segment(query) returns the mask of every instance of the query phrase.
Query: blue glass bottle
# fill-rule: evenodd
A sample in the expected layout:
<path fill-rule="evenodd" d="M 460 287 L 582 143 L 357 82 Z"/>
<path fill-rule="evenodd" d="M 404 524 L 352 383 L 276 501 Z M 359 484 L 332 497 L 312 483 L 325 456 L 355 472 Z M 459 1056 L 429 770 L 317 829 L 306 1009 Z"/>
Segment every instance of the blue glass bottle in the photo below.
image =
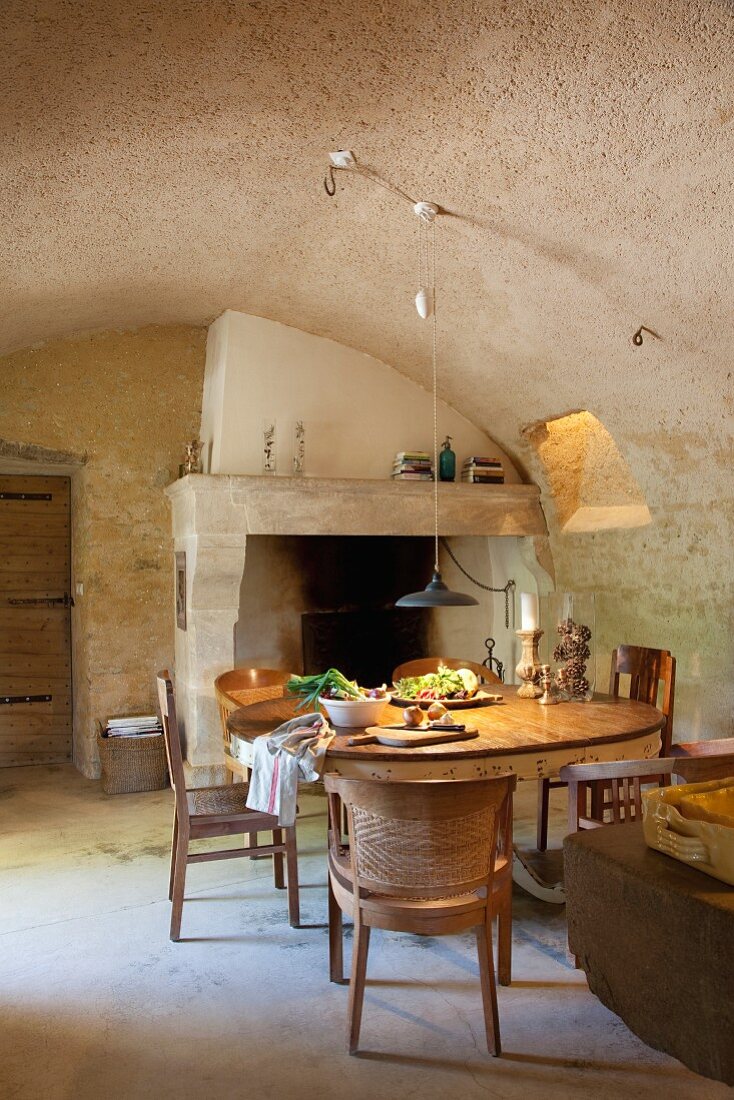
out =
<path fill-rule="evenodd" d="M 443 443 L 441 452 L 439 458 L 439 481 L 452 482 L 455 480 L 456 467 L 456 457 L 455 453 L 451 448 L 451 437 L 447 435 Z"/>

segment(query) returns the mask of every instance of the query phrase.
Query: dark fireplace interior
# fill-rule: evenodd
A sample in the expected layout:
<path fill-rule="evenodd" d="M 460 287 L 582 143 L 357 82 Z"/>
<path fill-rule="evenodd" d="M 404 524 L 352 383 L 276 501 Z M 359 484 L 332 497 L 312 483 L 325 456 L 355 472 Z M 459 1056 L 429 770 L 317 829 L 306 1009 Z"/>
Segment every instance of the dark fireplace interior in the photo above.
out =
<path fill-rule="evenodd" d="M 361 685 L 370 687 L 391 682 L 391 671 L 404 661 L 427 655 L 427 610 L 406 608 L 346 610 L 332 612 L 311 612 L 302 614 L 303 660 L 305 673 L 318 673 L 330 667 L 337 667 L 351 679 L 356 679 Z"/>
<path fill-rule="evenodd" d="M 245 569 L 240 597 L 240 618 L 235 631 L 237 664 L 285 668 L 298 672 L 315 673 L 334 666 L 367 687 L 389 682 L 393 668 L 403 661 L 427 655 L 432 610 L 394 608 L 395 600 L 405 593 L 422 588 L 430 578 L 433 564 L 433 542 L 426 537 L 330 536 L 250 536 L 247 541 Z"/>

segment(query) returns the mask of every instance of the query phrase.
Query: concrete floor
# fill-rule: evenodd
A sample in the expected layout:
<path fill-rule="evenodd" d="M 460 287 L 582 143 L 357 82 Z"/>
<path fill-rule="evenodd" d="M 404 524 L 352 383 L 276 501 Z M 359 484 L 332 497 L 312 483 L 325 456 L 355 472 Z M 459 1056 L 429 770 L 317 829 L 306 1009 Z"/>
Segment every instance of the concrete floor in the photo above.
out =
<path fill-rule="evenodd" d="M 344 1047 L 347 989 L 328 984 L 324 856 L 324 798 L 301 797 L 300 841 L 303 929 L 293 930 L 287 925 L 284 895 L 273 890 L 270 861 L 231 861 L 190 867 L 181 944 L 168 940 L 169 905 L 166 896 L 172 792 L 108 797 L 69 766 L 8 769 L 0 773 L 0 1005 L 0 1096 L 17 1100 L 97 1100 L 103 1098 L 317 1100 L 334 1097 L 431 1100 L 488 1098 L 660 1097 L 694 1100 L 731 1096 L 731 1090 L 691 1074 L 678 1063 L 644 1046 L 588 992 L 583 975 L 573 969 L 566 954 L 563 910 L 517 895 L 513 986 L 499 991 L 504 1057 L 492 1060 L 485 1052 L 477 968 L 472 936 L 429 939 L 374 932 L 359 1057 L 348 1057 Z M 527 783 L 518 797 L 517 835 L 532 837 L 535 789 Z M 561 801 L 555 815 L 557 839 L 562 833 Z"/>

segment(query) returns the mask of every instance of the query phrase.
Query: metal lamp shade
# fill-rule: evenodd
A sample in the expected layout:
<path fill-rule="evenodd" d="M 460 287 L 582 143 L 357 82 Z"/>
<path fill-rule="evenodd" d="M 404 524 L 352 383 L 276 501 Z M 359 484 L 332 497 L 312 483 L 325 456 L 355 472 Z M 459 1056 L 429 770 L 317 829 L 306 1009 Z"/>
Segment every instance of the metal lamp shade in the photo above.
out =
<path fill-rule="evenodd" d="M 437 607 L 478 605 L 478 601 L 472 596 L 450 590 L 443 581 L 439 572 L 434 572 L 431 580 L 424 590 L 408 594 L 397 600 L 395 606 L 400 607 Z"/>

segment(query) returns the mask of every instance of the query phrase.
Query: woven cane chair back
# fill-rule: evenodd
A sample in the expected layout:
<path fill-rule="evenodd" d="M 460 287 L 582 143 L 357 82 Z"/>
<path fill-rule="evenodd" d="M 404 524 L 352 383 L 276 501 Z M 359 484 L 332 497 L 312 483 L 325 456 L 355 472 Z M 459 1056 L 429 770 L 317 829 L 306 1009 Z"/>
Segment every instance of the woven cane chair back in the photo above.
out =
<path fill-rule="evenodd" d="M 229 748 L 231 736 L 227 728 L 227 718 L 232 712 L 240 707 L 267 700 L 281 698 L 285 692 L 285 685 L 292 674 L 286 671 L 262 668 L 237 668 L 221 674 L 215 681 L 215 694 L 218 705 L 225 747 Z"/>
<path fill-rule="evenodd" d="M 465 894 L 490 885 L 498 843 L 498 833 L 504 807 L 515 785 L 514 777 L 506 776 L 484 780 L 397 782 L 349 780 L 327 775 L 327 790 L 337 793 L 347 809 L 352 872 L 361 889 L 388 897 L 430 899 Z"/>

